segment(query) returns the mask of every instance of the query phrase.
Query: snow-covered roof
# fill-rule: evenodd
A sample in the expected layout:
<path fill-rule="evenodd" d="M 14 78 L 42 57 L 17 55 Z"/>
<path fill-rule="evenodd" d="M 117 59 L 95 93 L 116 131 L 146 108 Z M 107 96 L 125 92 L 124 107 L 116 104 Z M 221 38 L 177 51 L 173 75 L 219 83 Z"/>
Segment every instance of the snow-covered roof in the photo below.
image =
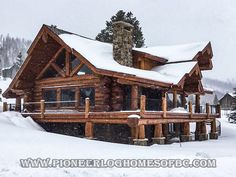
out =
<path fill-rule="evenodd" d="M 202 42 L 186 44 L 178 45 L 172 45 L 158 46 L 143 48 L 134 48 L 133 50 L 142 52 L 146 53 L 159 57 L 167 59 L 169 63 L 170 62 L 180 61 L 187 60 L 191 60 L 195 57 L 198 52 L 203 50 L 207 45 L 209 42 L 209 41 L 207 42 Z"/>
<path fill-rule="evenodd" d="M 231 97 L 235 97 L 236 95 L 235 93 L 228 93 Z"/>
<path fill-rule="evenodd" d="M 113 59 L 113 51 L 112 44 L 105 43 L 90 39 L 86 38 L 73 34 L 60 34 L 59 37 L 70 47 L 74 49 L 78 52 L 84 57 L 93 65 L 97 68 L 121 73 L 133 75 L 137 77 L 168 83 L 173 84 L 178 84 L 178 83 L 184 75 L 186 73 L 190 72 L 192 68 L 196 65 L 196 62 L 192 62 L 177 64 L 162 66 L 158 67 L 155 69 L 150 71 L 133 68 L 121 65 Z"/>
<path fill-rule="evenodd" d="M 208 92 L 214 92 L 214 89 L 207 87 L 203 86 L 204 90 Z"/>
<path fill-rule="evenodd" d="M 193 62 L 178 63 L 168 64 L 160 66 L 157 66 L 151 69 L 151 70 L 167 76 L 172 78 L 175 82 L 179 82 L 183 77 L 185 74 L 190 72 L 194 67 L 197 63 L 196 61 L 191 61 Z"/>

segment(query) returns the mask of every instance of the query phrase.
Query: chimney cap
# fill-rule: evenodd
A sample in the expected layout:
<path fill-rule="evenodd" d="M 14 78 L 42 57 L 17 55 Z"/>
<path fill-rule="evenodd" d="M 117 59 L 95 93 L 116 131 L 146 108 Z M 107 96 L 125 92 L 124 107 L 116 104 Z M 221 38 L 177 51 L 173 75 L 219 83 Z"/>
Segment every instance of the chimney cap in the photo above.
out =
<path fill-rule="evenodd" d="M 113 22 L 113 26 L 118 25 L 122 25 L 122 26 L 134 28 L 134 26 L 129 23 L 122 21 L 115 21 L 117 22 Z"/>

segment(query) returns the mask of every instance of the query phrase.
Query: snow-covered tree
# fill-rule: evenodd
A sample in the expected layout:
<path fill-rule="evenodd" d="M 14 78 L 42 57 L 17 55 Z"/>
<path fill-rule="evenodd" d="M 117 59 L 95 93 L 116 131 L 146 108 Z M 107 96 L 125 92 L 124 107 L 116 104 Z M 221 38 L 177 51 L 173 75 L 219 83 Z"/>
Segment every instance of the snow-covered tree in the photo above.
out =
<path fill-rule="evenodd" d="M 119 21 L 123 21 L 131 24 L 134 26 L 133 35 L 133 42 L 135 47 L 140 47 L 144 46 L 144 40 L 145 40 L 143 36 L 142 29 L 139 25 L 139 21 L 134 17 L 132 12 L 127 12 L 127 13 L 122 10 L 119 10 L 115 15 L 111 17 L 110 21 L 106 21 L 106 25 L 105 29 L 102 29 L 100 33 L 96 36 L 96 40 L 100 40 L 99 41 L 112 43 L 113 37 L 112 26 L 113 22 Z"/>

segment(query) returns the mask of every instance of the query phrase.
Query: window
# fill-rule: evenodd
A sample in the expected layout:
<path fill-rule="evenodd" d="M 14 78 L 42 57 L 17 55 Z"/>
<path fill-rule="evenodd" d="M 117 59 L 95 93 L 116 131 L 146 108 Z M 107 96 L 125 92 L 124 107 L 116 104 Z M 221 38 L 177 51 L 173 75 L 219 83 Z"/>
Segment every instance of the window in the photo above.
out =
<path fill-rule="evenodd" d="M 75 89 L 62 89 L 61 92 L 61 102 L 62 100 L 61 106 L 64 107 L 68 107 L 75 106 Z"/>
<path fill-rule="evenodd" d="M 85 65 L 83 65 L 83 66 L 77 74 L 78 75 L 92 74 L 92 71 Z"/>
<path fill-rule="evenodd" d="M 70 68 L 73 70 L 80 64 L 80 60 L 73 55 L 72 54 L 70 61 L 71 61 L 70 64 Z"/>
<path fill-rule="evenodd" d="M 49 67 L 43 75 L 42 79 L 43 78 L 47 78 L 56 77 L 58 76 L 58 74 L 53 68 Z"/>
<path fill-rule="evenodd" d="M 90 105 L 93 106 L 95 105 L 95 92 L 94 88 L 81 88 L 80 91 L 80 105 L 83 106 L 85 105 L 85 99 L 88 98 L 90 99 Z"/>
<path fill-rule="evenodd" d="M 131 110 L 131 102 L 134 100 L 131 100 L 131 86 L 127 85 L 124 85 L 123 90 L 123 94 L 124 92 L 123 97 L 123 101 L 124 99 L 123 106 L 123 110 Z"/>
<path fill-rule="evenodd" d="M 59 67 L 65 71 L 65 56 L 66 58 L 65 54 L 65 50 L 63 50 L 59 55 L 57 58 L 55 62 Z"/>
<path fill-rule="evenodd" d="M 46 103 L 45 104 L 46 107 L 56 107 L 56 103 L 55 103 L 57 95 L 56 97 L 57 93 L 57 91 L 52 89 L 50 90 L 44 90 L 43 93 L 44 99 Z"/>

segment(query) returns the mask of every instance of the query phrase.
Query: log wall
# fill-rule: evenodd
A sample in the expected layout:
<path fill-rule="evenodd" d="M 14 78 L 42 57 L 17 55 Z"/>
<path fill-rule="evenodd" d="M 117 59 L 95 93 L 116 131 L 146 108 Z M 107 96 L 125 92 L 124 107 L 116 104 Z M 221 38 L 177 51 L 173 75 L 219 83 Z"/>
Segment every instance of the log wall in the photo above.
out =
<path fill-rule="evenodd" d="M 43 90 L 46 89 L 55 89 L 59 93 L 58 89 L 63 88 L 75 88 L 76 90 L 76 94 L 75 99 L 79 101 L 79 89 L 82 88 L 91 87 L 95 89 L 95 105 L 91 107 L 91 111 L 110 111 L 111 109 L 111 103 L 110 99 L 111 93 L 111 88 L 112 80 L 108 77 L 92 75 L 82 75 L 84 76 L 74 77 L 69 77 L 63 78 L 63 77 L 44 79 L 36 81 L 35 80 L 35 85 L 33 91 L 32 98 L 28 99 L 34 102 L 41 102 L 39 101 L 43 99 Z M 84 106 L 80 106 L 77 102 L 74 107 L 69 107 L 67 108 L 74 109 L 75 109 L 79 111 L 84 111 Z M 35 105 L 35 110 L 39 110 L 39 105 Z M 58 109 L 58 107 L 54 109 Z"/>

